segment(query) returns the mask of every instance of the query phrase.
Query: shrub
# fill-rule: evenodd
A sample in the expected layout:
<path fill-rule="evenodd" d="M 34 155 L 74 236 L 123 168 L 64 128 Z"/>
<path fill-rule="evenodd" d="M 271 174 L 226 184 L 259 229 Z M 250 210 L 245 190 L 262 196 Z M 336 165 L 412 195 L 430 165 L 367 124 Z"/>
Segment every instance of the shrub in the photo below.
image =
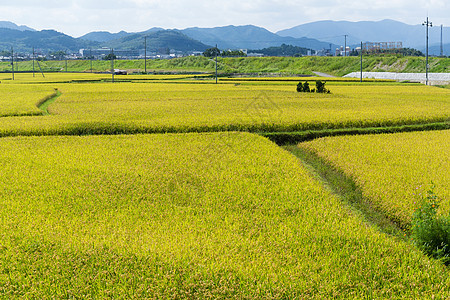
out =
<path fill-rule="evenodd" d="M 311 92 L 309 85 L 310 84 L 306 81 L 303 85 L 303 92 L 309 93 L 310 92 Z"/>
<path fill-rule="evenodd" d="M 323 82 L 319 80 L 317 81 L 316 82 L 316 92 L 319 93 L 330 93 L 330 91 L 325 88 L 325 82 Z"/>
<path fill-rule="evenodd" d="M 414 243 L 428 255 L 443 261 L 446 265 L 450 265 L 450 215 L 444 216 L 437 216 L 437 210 L 439 207 L 439 200 L 433 188 L 428 191 L 426 196 L 422 200 L 419 207 L 414 212 L 412 220 L 412 236 Z"/>
<path fill-rule="evenodd" d="M 311 89 L 308 82 L 306 80 L 304 84 L 303 85 L 300 81 L 297 85 L 297 92 L 314 93 L 330 93 L 330 91 L 325 88 L 325 84 L 326 83 L 319 80 L 317 81 L 316 82 L 316 88 Z"/>

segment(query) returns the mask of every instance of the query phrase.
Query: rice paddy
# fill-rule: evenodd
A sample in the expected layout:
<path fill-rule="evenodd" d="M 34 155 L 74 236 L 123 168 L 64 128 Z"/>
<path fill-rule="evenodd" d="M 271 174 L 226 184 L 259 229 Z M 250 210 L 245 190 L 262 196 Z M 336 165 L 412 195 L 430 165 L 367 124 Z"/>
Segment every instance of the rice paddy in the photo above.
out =
<path fill-rule="evenodd" d="M 448 122 L 450 115 L 450 90 L 432 87 L 386 82 L 327 82 L 331 95 L 295 93 L 296 82 L 285 80 L 222 80 L 216 85 L 212 79 L 189 76 L 148 75 L 128 77 L 128 82 L 107 82 L 106 74 L 52 74 L 45 78 L 33 79 L 30 74 L 19 74 L 17 81 L 1 79 L 0 90 L 0 171 L 0 298 L 80 298 L 84 299 L 105 298 L 149 299 L 162 298 L 313 299 L 322 298 L 430 298 L 445 299 L 450 297 L 449 268 L 424 254 L 405 237 L 383 233 L 343 199 L 329 190 L 297 157 L 257 133 L 339 129 Z M 388 218 L 407 225 L 414 210 L 414 201 L 432 180 L 443 200 L 442 213 L 449 209 L 448 170 L 448 130 L 380 135 L 331 137 L 299 144 L 298 147 L 314 152 L 353 179 L 363 192 L 366 200 Z M 48 116 L 36 106 L 55 95 L 55 88 L 62 94 L 48 106 Z"/>

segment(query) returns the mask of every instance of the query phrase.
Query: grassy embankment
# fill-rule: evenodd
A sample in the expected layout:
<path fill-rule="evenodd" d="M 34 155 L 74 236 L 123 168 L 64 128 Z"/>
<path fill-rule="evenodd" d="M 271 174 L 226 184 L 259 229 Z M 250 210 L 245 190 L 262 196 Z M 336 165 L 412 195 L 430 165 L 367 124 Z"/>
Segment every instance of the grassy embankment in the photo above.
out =
<path fill-rule="evenodd" d="M 359 57 L 304 57 L 300 58 L 286 57 L 267 57 L 263 58 L 219 58 L 218 68 L 220 73 L 276 73 L 313 75 L 313 71 L 325 72 L 336 76 L 340 76 L 360 70 L 360 62 Z M 425 71 L 425 58 L 421 57 L 372 56 L 363 58 L 363 71 L 421 72 Z M 147 71 L 160 72 L 214 72 L 215 64 L 213 60 L 203 57 L 187 57 L 168 60 L 147 60 Z M 144 60 L 117 60 L 115 64 L 115 68 L 138 71 L 144 71 Z M 450 72 L 450 58 L 430 58 L 430 72 Z M 68 71 L 75 72 L 87 72 L 91 70 L 90 61 L 68 61 Z M 65 61 L 46 61 L 40 63 L 43 71 L 65 71 Z M 108 72 L 112 66 L 109 61 L 93 61 L 93 72 Z M 32 62 L 18 62 L 16 66 L 18 71 L 32 71 Z M 0 71 L 7 71 L 11 69 L 9 62 L 2 62 L 0 66 Z M 39 71 L 36 65 L 35 69 Z"/>

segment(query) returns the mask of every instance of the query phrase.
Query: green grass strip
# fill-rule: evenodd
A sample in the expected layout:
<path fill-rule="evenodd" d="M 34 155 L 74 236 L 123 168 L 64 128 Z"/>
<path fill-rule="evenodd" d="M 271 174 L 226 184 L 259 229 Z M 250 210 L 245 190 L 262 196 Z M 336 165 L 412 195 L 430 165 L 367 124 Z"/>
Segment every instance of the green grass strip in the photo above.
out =
<path fill-rule="evenodd" d="M 279 145 L 286 145 L 313 140 L 317 138 L 332 136 L 351 135 L 381 134 L 384 133 L 394 133 L 405 132 L 420 131 L 443 130 L 450 129 L 450 121 L 445 121 L 441 122 L 422 124 L 414 124 L 397 126 L 381 127 L 353 128 L 330 129 L 320 130 L 312 130 L 296 132 L 261 132 L 260 135 L 264 136 Z"/>
<path fill-rule="evenodd" d="M 37 107 L 43 111 L 43 115 L 49 115 L 48 108 L 51 104 L 55 102 L 58 97 L 62 94 L 59 90 L 55 89 L 55 93 L 41 100 L 37 105 Z"/>
<path fill-rule="evenodd" d="M 300 159 L 303 164 L 313 175 L 317 179 L 329 190 L 336 195 L 345 203 L 351 207 L 355 213 L 360 215 L 368 223 L 376 227 L 382 232 L 402 239 L 406 239 L 405 233 L 406 229 L 399 223 L 386 217 L 383 213 L 375 209 L 370 205 L 370 201 L 363 196 L 362 191 L 352 178 L 345 175 L 344 172 L 332 166 L 325 160 L 317 155 L 313 152 L 300 148 L 295 145 L 289 145 L 282 147 L 291 152 Z"/>

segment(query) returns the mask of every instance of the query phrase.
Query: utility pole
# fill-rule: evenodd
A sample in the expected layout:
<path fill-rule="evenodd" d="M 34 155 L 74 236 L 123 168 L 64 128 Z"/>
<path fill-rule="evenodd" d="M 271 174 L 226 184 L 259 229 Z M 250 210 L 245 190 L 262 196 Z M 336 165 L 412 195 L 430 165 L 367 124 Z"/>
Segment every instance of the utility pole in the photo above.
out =
<path fill-rule="evenodd" d="M 443 47 L 443 26 L 441 23 L 441 28 L 440 43 L 440 56 L 442 57 L 444 56 Z"/>
<path fill-rule="evenodd" d="M 429 20 L 427 16 L 426 23 L 425 21 L 422 25 L 426 26 L 426 85 L 428 85 L 428 75 L 429 69 L 428 58 L 429 54 L 428 47 L 428 42 L 429 38 L 428 31 L 429 27 L 432 27 L 432 22 L 429 22 Z"/>
<path fill-rule="evenodd" d="M 363 43 L 361 40 L 360 56 L 360 81 L 362 84 L 363 74 Z"/>
<path fill-rule="evenodd" d="M 67 74 L 68 70 L 68 65 L 67 58 L 65 55 L 65 71 Z"/>
<path fill-rule="evenodd" d="M 344 35 L 345 39 L 344 54 L 344 56 L 348 56 L 346 55 L 347 53 L 346 54 L 347 50 L 346 52 L 346 47 L 347 41 L 346 43 L 347 39 L 347 36 L 349 35 Z"/>
<path fill-rule="evenodd" d="M 216 53 L 215 58 L 215 69 L 216 85 L 218 82 L 218 73 L 217 58 L 218 54 L 217 52 L 219 51 L 217 47 L 217 45 L 216 43 L 215 55 Z"/>
<path fill-rule="evenodd" d="M 12 75 L 12 80 L 16 79 L 14 77 L 14 54 L 13 47 L 11 47 L 11 59 Z"/>
<path fill-rule="evenodd" d="M 89 57 L 90 61 L 90 69 L 91 73 L 93 73 L 93 69 L 92 58 L 93 60 L 92 55 L 92 51 L 90 48 L 90 53 Z"/>
<path fill-rule="evenodd" d="M 35 72 L 34 69 L 34 61 L 36 58 L 36 53 L 34 51 L 34 46 L 33 49 L 33 78 L 35 76 L 34 73 Z"/>
<path fill-rule="evenodd" d="M 33 62 L 33 77 L 35 77 L 35 49 L 33 46 L 33 58 L 32 56 Z"/>
<path fill-rule="evenodd" d="M 114 82 L 114 55 L 113 48 L 111 48 L 111 67 L 112 79 L 113 84 Z"/>
<path fill-rule="evenodd" d="M 145 74 L 147 74 L 147 36 L 144 37 L 145 43 L 144 59 L 145 63 Z"/>

